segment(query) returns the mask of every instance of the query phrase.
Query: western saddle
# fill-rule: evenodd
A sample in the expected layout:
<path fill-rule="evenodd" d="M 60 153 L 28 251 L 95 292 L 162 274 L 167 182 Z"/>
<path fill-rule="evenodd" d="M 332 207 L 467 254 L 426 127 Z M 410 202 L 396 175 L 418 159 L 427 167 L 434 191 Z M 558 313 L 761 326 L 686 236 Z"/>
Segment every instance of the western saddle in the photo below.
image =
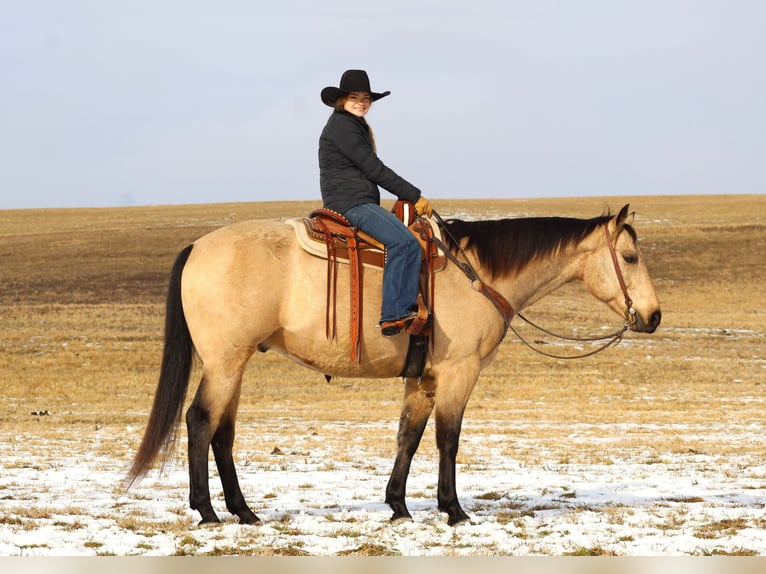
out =
<path fill-rule="evenodd" d="M 326 337 L 335 340 L 337 333 L 336 304 L 338 264 L 348 264 L 350 268 L 350 335 L 351 343 L 350 360 L 357 363 L 360 358 L 362 331 L 363 267 L 383 268 L 386 256 L 385 246 L 372 237 L 353 226 L 340 214 L 324 207 L 311 212 L 309 217 L 289 221 L 295 229 L 299 244 L 309 253 L 327 259 L 326 324 Z M 446 266 L 446 257 L 433 241 L 434 235 L 441 232 L 430 220 L 415 215 L 414 207 L 411 202 L 401 200 L 396 202 L 392 211 L 410 230 L 422 245 L 422 257 L 418 303 L 418 316 L 407 330 L 411 337 L 410 352 L 412 348 L 412 340 L 418 337 L 420 346 L 425 349 L 424 341 L 430 336 L 434 302 L 434 274 Z M 419 362 L 424 362 L 424 354 Z"/>

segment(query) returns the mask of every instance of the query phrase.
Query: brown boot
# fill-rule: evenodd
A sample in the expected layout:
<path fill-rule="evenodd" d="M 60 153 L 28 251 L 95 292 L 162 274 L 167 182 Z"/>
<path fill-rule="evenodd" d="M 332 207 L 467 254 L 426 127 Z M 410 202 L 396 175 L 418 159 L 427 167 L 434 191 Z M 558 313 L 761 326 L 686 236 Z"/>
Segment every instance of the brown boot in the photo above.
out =
<path fill-rule="evenodd" d="M 385 336 L 392 336 L 397 334 L 404 329 L 408 329 L 413 322 L 418 318 L 418 314 L 414 312 L 406 316 L 396 320 L 386 321 L 379 323 L 379 327 L 381 328 L 381 333 Z"/>

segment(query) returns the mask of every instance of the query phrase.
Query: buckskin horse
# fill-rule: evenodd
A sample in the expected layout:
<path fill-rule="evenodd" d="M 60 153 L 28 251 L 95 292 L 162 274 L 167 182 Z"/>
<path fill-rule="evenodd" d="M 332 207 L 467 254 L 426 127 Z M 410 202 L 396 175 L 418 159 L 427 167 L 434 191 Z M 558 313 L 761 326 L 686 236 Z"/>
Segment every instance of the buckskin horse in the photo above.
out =
<path fill-rule="evenodd" d="M 161 453 L 164 462 L 172 449 L 186 396 L 194 355 L 202 366 L 202 378 L 186 414 L 191 508 L 201 513 L 201 523 L 219 522 L 210 500 L 208 458 L 211 445 L 223 488 L 227 509 L 247 525 L 261 522 L 247 505 L 239 485 L 232 452 L 243 371 L 254 352 L 274 351 L 323 374 L 359 378 L 386 378 L 399 376 L 410 337 L 404 332 L 384 338 L 375 324 L 380 303 L 382 273 L 365 268 L 363 331 L 358 361 L 349 361 L 350 333 L 340 328 L 335 339 L 326 337 L 326 261 L 305 252 L 297 243 L 294 229 L 284 221 L 254 220 L 232 224 L 210 232 L 180 252 L 172 269 L 167 298 L 164 350 L 157 390 L 145 432 L 127 477 L 130 485 L 144 475 Z M 652 334 L 662 320 L 659 304 L 632 226 L 633 216 L 627 205 L 617 214 L 585 219 L 546 217 L 475 221 L 451 220 L 443 222 L 451 261 L 435 278 L 436 303 L 428 355 L 422 377 L 406 377 L 397 441 L 398 450 L 386 490 L 386 501 L 393 511 L 392 520 L 411 519 L 405 500 L 407 474 L 430 415 L 434 412 L 439 456 L 437 502 L 452 526 L 468 520 L 456 492 L 456 460 L 464 410 L 482 369 L 491 363 L 506 332 L 511 315 L 496 304 L 499 298 L 517 313 L 568 282 L 581 280 L 592 294 L 625 319 L 625 329 Z M 346 289 L 337 290 L 338 325 L 348 324 L 350 311 Z M 348 281 L 348 266 L 340 265 L 338 283 Z"/>

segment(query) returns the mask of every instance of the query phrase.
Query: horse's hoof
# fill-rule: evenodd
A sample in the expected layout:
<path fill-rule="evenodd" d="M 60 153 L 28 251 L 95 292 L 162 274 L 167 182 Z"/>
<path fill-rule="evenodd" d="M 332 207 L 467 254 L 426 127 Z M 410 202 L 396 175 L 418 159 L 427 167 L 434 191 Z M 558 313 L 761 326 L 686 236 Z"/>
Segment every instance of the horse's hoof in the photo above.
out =
<path fill-rule="evenodd" d="M 399 515 L 393 514 L 390 520 L 391 525 L 392 524 L 399 524 L 407 522 L 412 522 L 413 520 L 411 516 L 409 515 Z"/>
<path fill-rule="evenodd" d="M 244 514 L 239 516 L 240 524 L 249 525 L 259 525 L 262 523 L 259 517 L 251 512 L 248 514 Z"/>
<path fill-rule="evenodd" d="M 204 518 L 198 523 L 198 527 L 212 527 L 216 526 L 220 524 L 220 520 L 216 517 L 215 519 L 209 518 Z"/>
<path fill-rule="evenodd" d="M 466 515 L 462 516 L 448 518 L 448 525 L 455 527 L 464 524 L 472 524 L 470 518 Z"/>

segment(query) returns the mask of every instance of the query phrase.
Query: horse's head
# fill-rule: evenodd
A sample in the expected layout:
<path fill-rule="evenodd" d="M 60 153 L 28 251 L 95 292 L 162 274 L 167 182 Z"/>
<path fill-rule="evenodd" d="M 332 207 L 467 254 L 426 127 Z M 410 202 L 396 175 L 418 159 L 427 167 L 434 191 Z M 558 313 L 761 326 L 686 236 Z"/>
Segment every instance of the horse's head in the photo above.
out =
<path fill-rule="evenodd" d="M 619 213 L 594 232 L 596 247 L 587 261 L 583 279 L 591 293 L 629 321 L 631 330 L 640 332 L 651 333 L 655 331 L 661 320 L 661 313 L 659 303 L 641 252 L 638 246 L 636 233 L 631 225 L 635 213 L 629 213 L 629 206 L 625 205 Z"/>

